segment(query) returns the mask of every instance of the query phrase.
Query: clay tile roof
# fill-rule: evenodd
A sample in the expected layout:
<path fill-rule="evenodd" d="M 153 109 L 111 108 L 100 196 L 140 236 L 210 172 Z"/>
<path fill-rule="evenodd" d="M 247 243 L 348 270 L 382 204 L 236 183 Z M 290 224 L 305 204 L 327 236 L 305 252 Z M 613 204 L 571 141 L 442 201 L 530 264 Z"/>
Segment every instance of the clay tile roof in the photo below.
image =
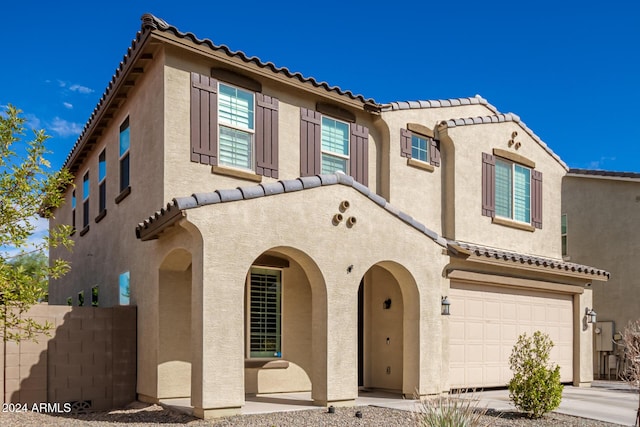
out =
<path fill-rule="evenodd" d="M 485 99 L 479 95 L 473 97 L 459 98 L 455 98 L 439 100 L 398 101 L 396 101 L 380 105 L 381 111 L 392 111 L 414 109 L 438 108 L 465 105 L 483 105 L 495 114 L 499 114 L 499 111 Z"/>
<path fill-rule="evenodd" d="M 333 185 L 344 185 L 354 189 L 388 212 L 426 236 L 444 248 L 447 248 L 447 241 L 442 237 L 405 213 L 391 206 L 386 200 L 352 178 L 342 173 L 326 174 L 280 181 L 233 189 L 219 190 L 209 193 L 199 193 L 186 197 L 176 197 L 166 207 L 155 213 L 136 226 L 136 237 L 143 241 L 157 239 L 164 229 L 174 224 L 181 218 L 186 216 L 185 211 L 213 204 L 232 202 L 270 196 L 297 191 L 303 191 L 318 187 Z"/>
<path fill-rule="evenodd" d="M 466 242 L 447 240 L 454 250 L 461 248 L 469 251 L 476 256 L 499 259 L 516 263 L 526 264 L 540 266 L 548 268 L 587 274 L 602 278 L 599 280 L 608 280 L 611 274 L 607 271 L 584 265 L 573 263 L 551 258 L 524 254 L 506 250 L 494 248 Z"/>
<path fill-rule="evenodd" d="M 440 126 L 445 126 L 448 128 L 455 128 L 453 127 L 490 123 L 495 123 L 512 122 L 516 123 L 534 140 L 559 163 L 568 171 L 570 169 L 567 165 L 558 155 L 554 153 L 548 145 L 543 141 L 521 120 L 519 116 L 513 113 L 501 113 L 492 116 L 465 118 L 451 119 L 440 122 Z"/>
<path fill-rule="evenodd" d="M 623 178 L 640 179 L 640 173 L 634 172 L 629 172 L 609 171 L 601 170 L 581 169 L 571 168 L 568 173 L 571 174 L 598 177 Z"/>

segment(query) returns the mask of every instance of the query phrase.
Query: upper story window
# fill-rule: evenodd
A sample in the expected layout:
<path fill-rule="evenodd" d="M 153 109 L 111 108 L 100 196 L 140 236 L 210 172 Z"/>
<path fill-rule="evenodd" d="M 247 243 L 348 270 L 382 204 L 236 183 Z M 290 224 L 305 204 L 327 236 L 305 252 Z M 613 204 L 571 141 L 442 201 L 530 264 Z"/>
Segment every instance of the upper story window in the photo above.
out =
<path fill-rule="evenodd" d="M 219 148 L 219 164 L 252 170 L 253 166 L 254 112 L 254 97 L 253 93 L 234 87 L 220 83 L 218 93 Z"/>
<path fill-rule="evenodd" d="M 498 152 L 500 156 L 486 153 L 482 154 L 482 215 L 494 218 L 494 222 L 499 219 L 507 220 L 512 222 L 499 222 L 503 225 L 512 225 L 523 224 L 516 227 L 532 231 L 536 228 L 542 228 L 542 173 L 534 169 L 535 164 L 522 156 L 502 150 L 495 149 L 493 153 Z"/>
<path fill-rule="evenodd" d="M 562 256 L 567 256 L 568 254 L 568 245 L 567 247 L 568 240 L 567 242 L 568 237 L 567 218 L 567 214 L 562 214 L 561 219 L 561 240 L 562 252 Z"/>
<path fill-rule="evenodd" d="M 76 225 L 76 192 L 74 189 L 72 192 L 71 202 L 72 212 L 72 233 L 76 232 L 75 231 Z"/>
<path fill-rule="evenodd" d="M 344 122 L 323 116 L 321 123 L 321 151 L 322 155 L 321 164 L 321 173 L 332 173 L 339 171 L 349 174 L 348 164 L 349 162 L 349 125 Z"/>
<path fill-rule="evenodd" d="M 120 192 L 124 191 L 129 187 L 130 183 L 130 134 L 129 117 L 120 125 L 119 144 L 120 172 Z"/>
<path fill-rule="evenodd" d="M 412 158 L 428 163 L 429 161 L 429 151 L 428 149 L 429 145 L 427 139 L 423 137 L 414 134 L 411 138 L 411 146 Z"/>
<path fill-rule="evenodd" d="M 496 158 L 495 165 L 495 210 L 496 216 L 498 216 L 526 223 L 530 223 L 531 219 L 531 170 L 521 165 L 508 161 L 502 159 Z"/>
<path fill-rule="evenodd" d="M 83 178 L 83 195 L 82 193 L 83 199 L 83 228 L 86 228 L 89 224 L 89 210 L 90 206 L 89 202 L 90 192 L 90 187 L 89 172 L 87 171 Z"/>
<path fill-rule="evenodd" d="M 407 129 L 400 129 L 400 156 L 408 159 L 407 162 L 408 165 L 433 172 L 436 167 L 440 166 L 440 142 L 434 138 L 434 132 L 429 128 L 423 125 L 415 123 L 407 123 Z"/>
<path fill-rule="evenodd" d="M 227 70 L 212 70 L 212 74 L 219 76 L 224 82 L 220 82 L 215 78 L 195 73 L 191 73 L 191 161 L 212 166 L 212 172 L 260 182 L 262 176 L 278 178 L 278 136 L 279 122 L 278 117 L 279 103 L 278 99 L 261 93 L 261 84 L 244 76 L 238 75 Z"/>
<path fill-rule="evenodd" d="M 354 114 L 339 107 L 331 105 L 318 103 L 316 107 L 319 111 L 301 107 L 300 138 L 300 176 L 310 176 L 325 173 L 333 173 L 337 171 L 341 171 L 351 176 L 362 185 L 368 185 L 368 146 L 369 132 L 368 128 L 355 122 L 356 118 Z"/>
<path fill-rule="evenodd" d="M 98 173 L 99 197 L 99 214 L 97 218 L 96 217 L 96 222 L 100 221 L 106 214 L 106 149 L 99 154 Z"/>

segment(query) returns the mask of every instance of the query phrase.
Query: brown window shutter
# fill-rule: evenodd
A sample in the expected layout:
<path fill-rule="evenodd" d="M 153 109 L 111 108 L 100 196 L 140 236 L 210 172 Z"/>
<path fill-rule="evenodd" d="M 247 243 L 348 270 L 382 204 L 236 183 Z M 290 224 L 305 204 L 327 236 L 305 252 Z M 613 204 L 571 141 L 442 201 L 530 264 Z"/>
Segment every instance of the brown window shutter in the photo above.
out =
<path fill-rule="evenodd" d="M 542 227 L 542 197 L 543 199 L 542 191 L 542 173 L 534 169 L 532 172 L 531 205 L 532 221 L 533 227 L 541 229 Z"/>
<path fill-rule="evenodd" d="M 368 186 L 368 141 L 369 135 L 368 128 L 364 126 L 353 123 L 350 126 L 350 158 L 349 163 L 350 175 L 357 181 L 366 186 Z"/>
<path fill-rule="evenodd" d="M 217 81 L 205 75 L 196 74 L 191 72 L 191 161 L 209 165 L 217 165 Z"/>
<path fill-rule="evenodd" d="M 430 157 L 429 155 L 430 164 L 434 166 L 440 166 L 440 141 L 430 138 L 429 137 L 430 145 Z"/>
<path fill-rule="evenodd" d="M 321 169 L 321 114 L 316 111 L 304 108 L 301 108 L 300 146 L 300 172 L 301 176 L 312 176 L 320 173 Z"/>
<path fill-rule="evenodd" d="M 495 217 L 495 158 L 493 155 L 486 153 L 482 153 L 482 216 Z"/>
<path fill-rule="evenodd" d="M 278 110 L 279 104 L 278 99 L 256 92 L 256 173 L 267 177 L 278 178 Z"/>
<path fill-rule="evenodd" d="M 409 130 L 400 128 L 400 147 L 401 151 L 400 154 L 402 157 L 411 158 L 412 156 L 412 151 L 411 140 L 412 134 Z"/>

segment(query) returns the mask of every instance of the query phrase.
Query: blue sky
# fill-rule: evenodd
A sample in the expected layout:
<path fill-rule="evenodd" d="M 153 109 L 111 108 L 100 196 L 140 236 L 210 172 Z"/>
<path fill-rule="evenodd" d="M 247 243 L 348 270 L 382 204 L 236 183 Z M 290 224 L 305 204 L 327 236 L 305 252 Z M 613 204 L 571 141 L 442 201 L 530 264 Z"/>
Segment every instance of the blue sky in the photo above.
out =
<path fill-rule="evenodd" d="M 0 68 L 0 105 L 13 104 L 22 109 L 33 127 L 44 128 L 51 134 L 52 166 L 61 166 L 140 26 L 140 16 L 148 11 L 182 30 L 227 46 L 381 102 L 466 97 L 480 94 L 502 112 L 514 112 L 571 167 L 640 172 L 640 129 L 637 118 L 640 107 L 640 1 L 632 0 L 601 2 L 566 1 L 506 2 L 460 1 L 456 2 L 396 1 L 385 3 L 331 0 L 311 3 L 243 2 L 208 2 L 188 3 L 171 1 L 39 2 L 24 0 L 3 5 L 3 64 Z"/>

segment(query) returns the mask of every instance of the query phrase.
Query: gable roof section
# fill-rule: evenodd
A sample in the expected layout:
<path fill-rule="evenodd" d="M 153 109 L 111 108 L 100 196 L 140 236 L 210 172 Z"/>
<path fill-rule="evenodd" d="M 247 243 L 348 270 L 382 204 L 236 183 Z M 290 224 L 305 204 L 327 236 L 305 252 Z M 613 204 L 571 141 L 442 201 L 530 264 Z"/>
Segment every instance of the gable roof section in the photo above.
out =
<path fill-rule="evenodd" d="M 185 211 L 213 204 L 232 202 L 270 196 L 332 185 L 344 185 L 352 188 L 366 197 L 374 203 L 402 221 L 421 232 L 441 246 L 447 248 L 446 240 L 407 214 L 394 208 L 382 197 L 374 193 L 367 187 L 357 182 L 353 178 L 341 173 L 303 177 L 291 180 L 282 180 L 275 182 L 233 189 L 221 190 L 205 193 L 195 193 L 188 197 L 181 197 L 175 198 L 163 208 L 136 226 L 136 237 L 143 241 L 157 239 L 163 230 L 185 216 Z"/>
<path fill-rule="evenodd" d="M 499 114 L 499 111 L 485 99 L 479 95 L 474 96 L 476 97 L 455 98 L 440 100 L 429 100 L 407 101 L 397 101 L 380 105 L 381 111 L 394 111 L 416 109 L 441 108 L 446 107 L 451 107 L 469 105 L 483 105 L 495 114 Z"/>
<path fill-rule="evenodd" d="M 484 124 L 510 122 L 516 123 L 535 141 L 561 165 L 567 172 L 569 168 L 567 165 L 558 155 L 554 153 L 548 145 L 543 141 L 521 120 L 519 116 L 513 113 L 506 113 L 488 116 L 464 118 L 445 120 L 439 123 L 439 127 L 454 128 L 454 127 Z"/>
<path fill-rule="evenodd" d="M 128 78 L 132 71 L 142 75 L 143 70 L 132 70 L 133 64 L 140 59 L 146 60 L 151 59 L 141 54 L 150 35 L 155 32 L 167 32 L 179 38 L 187 39 L 198 45 L 205 46 L 214 51 L 221 51 L 230 57 L 238 58 L 244 62 L 254 64 L 262 68 L 314 87 L 323 89 L 328 92 L 332 92 L 363 104 L 363 108 L 372 111 L 379 111 L 379 105 L 374 100 L 336 86 L 331 86 L 325 82 L 320 82 L 312 77 L 306 77 L 298 72 L 293 72 L 284 67 L 278 67 L 271 62 L 265 62 L 254 56 L 247 56 L 243 51 L 234 51 L 225 45 L 217 45 L 208 39 L 199 39 L 192 32 L 184 33 L 165 21 L 150 14 L 144 14 L 141 18 L 142 24 L 133 41 L 116 70 L 98 103 L 89 118 L 65 161 L 64 166 L 72 170 L 76 161 L 83 159 L 87 145 L 92 145 L 98 137 L 91 137 L 95 130 L 100 127 L 100 122 L 105 116 L 105 112 L 110 107 L 117 92 L 124 87 L 129 87 L 136 83 L 133 79 Z"/>
<path fill-rule="evenodd" d="M 609 171 L 601 170 L 581 169 L 573 168 L 568 170 L 568 176 L 582 177 L 589 178 L 600 178 L 605 179 L 620 180 L 633 181 L 640 180 L 640 173 L 632 172 L 627 172 Z"/>
<path fill-rule="evenodd" d="M 479 257 L 491 258 L 497 260 L 511 262 L 516 264 L 533 266 L 574 273 L 580 273 L 593 276 L 598 276 L 597 280 L 608 280 L 611 274 L 607 271 L 584 265 L 568 262 L 566 262 L 551 258 L 529 255 L 519 253 L 460 241 L 448 240 L 449 248 L 456 252 L 460 252 Z"/>

